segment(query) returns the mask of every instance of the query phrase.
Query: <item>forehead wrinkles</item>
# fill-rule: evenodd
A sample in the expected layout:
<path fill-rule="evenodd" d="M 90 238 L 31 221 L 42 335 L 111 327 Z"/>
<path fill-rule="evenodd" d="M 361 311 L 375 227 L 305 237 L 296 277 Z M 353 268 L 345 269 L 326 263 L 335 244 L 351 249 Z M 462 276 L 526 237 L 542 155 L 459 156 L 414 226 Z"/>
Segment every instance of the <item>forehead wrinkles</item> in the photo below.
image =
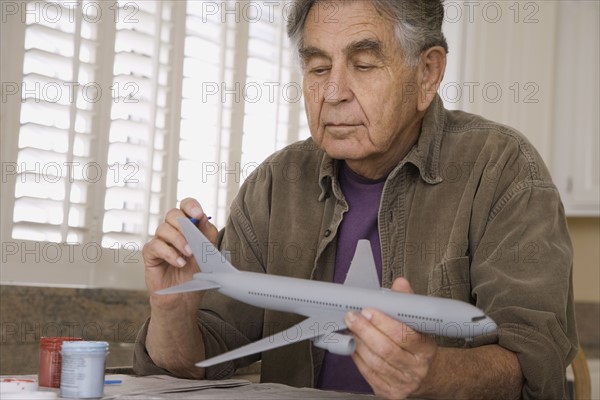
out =
<path fill-rule="evenodd" d="M 347 58 L 351 58 L 358 54 L 367 53 L 382 61 L 386 61 L 388 57 L 384 51 L 382 43 L 376 39 L 365 38 L 360 40 L 351 42 L 343 48 L 343 55 Z M 332 57 L 327 52 L 314 46 L 307 46 L 299 49 L 299 56 L 305 66 L 312 58 L 321 57 L 325 57 L 327 58 Z"/>

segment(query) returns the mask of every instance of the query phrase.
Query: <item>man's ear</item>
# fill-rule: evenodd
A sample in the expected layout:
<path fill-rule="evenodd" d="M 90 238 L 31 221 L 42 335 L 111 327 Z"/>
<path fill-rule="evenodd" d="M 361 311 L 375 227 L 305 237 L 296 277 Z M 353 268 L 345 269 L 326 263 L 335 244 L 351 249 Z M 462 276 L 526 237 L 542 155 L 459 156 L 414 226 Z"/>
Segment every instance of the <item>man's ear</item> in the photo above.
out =
<path fill-rule="evenodd" d="M 440 46 L 434 46 L 421 53 L 418 67 L 418 80 L 420 88 L 417 107 L 419 111 L 425 111 L 429 106 L 435 97 L 444 75 L 446 64 L 446 52 L 444 48 Z"/>

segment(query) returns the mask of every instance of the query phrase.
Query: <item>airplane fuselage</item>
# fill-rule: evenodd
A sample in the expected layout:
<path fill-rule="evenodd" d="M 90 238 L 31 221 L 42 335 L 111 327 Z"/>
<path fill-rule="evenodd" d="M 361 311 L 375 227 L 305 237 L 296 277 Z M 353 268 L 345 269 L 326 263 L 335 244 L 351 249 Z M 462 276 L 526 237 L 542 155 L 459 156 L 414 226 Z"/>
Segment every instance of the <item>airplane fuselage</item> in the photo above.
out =
<path fill-rule="evenodd" d="M 201 273 L 195 274 L 195 278 L 220 284 L 219 292 L 243 302 L 257 307 L 309 316 L 314 315 L 315 311 L 336 313 L 352 311 L 359 311 L 363 308 L 368 307 L 380 310 L 389 316 L 403 322 L 415 330 L 424 333 L 455 338 L 469 338 L 496 331 L 496 324 L 480 310 L 468 303 L 449 299 L 396 292 L 386 289 L 367 289 L 334 283 L 249 272 L 242 272 L 230 274 Z M 331 326 L 332 331 L 337 331 L 336 326 Z"/>

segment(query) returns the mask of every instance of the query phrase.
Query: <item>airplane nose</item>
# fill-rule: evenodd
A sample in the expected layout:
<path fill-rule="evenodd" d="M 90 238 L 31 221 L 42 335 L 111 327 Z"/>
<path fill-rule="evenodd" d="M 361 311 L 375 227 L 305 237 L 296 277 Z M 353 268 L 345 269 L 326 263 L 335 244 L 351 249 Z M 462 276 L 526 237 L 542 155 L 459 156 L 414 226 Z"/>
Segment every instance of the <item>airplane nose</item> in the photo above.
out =
<path fill-rule="evenodd" d="M 478 336 L 492 334 L 497 331 L 497 324 L 489 317 L 485 315 L 476 316 L 471 318 L 471 322 L 473 323 L 473 336 Z"/>
<path fill-rule="evenodd" d="M 480 324 L 481 328 L 481 333 L 482 335 L 486 335 L 494 333 L 497 331 L 497 325 L 492 319 L 488 317 L 484 317 L 483 319 L 478 320 L 478 324 Z"/>

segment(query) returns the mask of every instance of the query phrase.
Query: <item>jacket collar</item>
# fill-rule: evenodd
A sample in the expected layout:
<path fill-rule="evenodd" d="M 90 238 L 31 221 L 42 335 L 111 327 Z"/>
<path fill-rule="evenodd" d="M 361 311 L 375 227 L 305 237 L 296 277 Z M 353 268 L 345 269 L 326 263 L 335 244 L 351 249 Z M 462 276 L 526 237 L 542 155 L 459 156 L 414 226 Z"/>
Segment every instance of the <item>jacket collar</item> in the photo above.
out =
<path fill-rule="evenodd" d="M 446 115 L 442 100 L 437 94 L 425 114 L 422 124 L 421 131 L 417 144 L 409 152 L 399 167 L 405 162 L 410 162 L 419 169 L 421 178 L 426 182 L 430 184 L 436 184 L 442 181 L 439 171 L 440 152 L 444 131 Z M 396 167 L 395 170 L 400 168 Z"/>

